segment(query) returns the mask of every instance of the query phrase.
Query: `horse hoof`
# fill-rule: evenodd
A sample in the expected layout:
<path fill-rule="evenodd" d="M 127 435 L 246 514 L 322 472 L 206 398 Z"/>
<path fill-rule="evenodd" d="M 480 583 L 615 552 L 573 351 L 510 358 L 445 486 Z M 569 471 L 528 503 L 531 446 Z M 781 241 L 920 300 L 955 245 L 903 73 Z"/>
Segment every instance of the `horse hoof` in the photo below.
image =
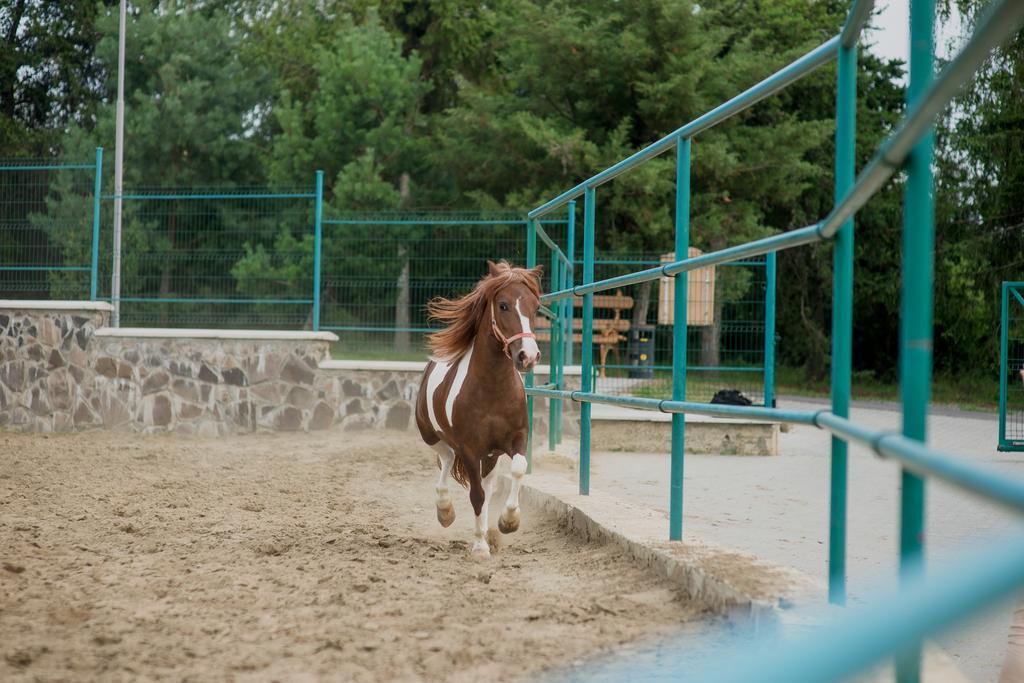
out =
<path fill-rule="evenodd" d="M 474 545 L 471 551 L 471 558 L 477 561 L 484 561 L 489 559 L 491 555 L 489 547 L 486 542 L 481 545 L 475 544 Z"/>
<path fill-rule="evenodd" d="M 437 518 L 442 527 L 448 528 L 455 520 L 455 513 L 454 506 L 450 502 L 446 508 L 438 507 L 437 510 Z"/>
<path fill-rule="evenodd" d="M 515 510 L 507 512 L 508 517 L 505 512 L 499 517 L 498 526 L 499 531 L 504 534 L 512 533 L 518 530 L 520 523 L 520 517 L 518 507 Z"/>

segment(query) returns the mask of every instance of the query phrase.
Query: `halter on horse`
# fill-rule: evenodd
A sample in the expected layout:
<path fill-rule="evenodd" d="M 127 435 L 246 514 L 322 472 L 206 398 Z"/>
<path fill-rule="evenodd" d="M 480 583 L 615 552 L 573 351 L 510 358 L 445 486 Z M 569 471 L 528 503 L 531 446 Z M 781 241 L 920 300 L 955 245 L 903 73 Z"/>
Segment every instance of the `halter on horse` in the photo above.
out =
<path fill-rule="evenodd" d="M 502 534 L 517 531 L 520 521 L 519 490 L 526 467 L 527 418 L 525 389 L 519 372 L 526 372 L 541 359 L 532 323 L 539 306 L 541 269 L 515 268 L 503 261 L 496 264 L 488 261 L 489 273 L 470 294 L 455 300 L 436 299 L 427 304 L 433 318 L 447 324 L 443 330 L 430 336 L 430 343 L 435 354 L 424 370 L 417 399 L 416 420 L 423 440 L 437 452 L 441 471 L 436 490 L 437 518 L 445 528 L 454 521 L 455 513 L 449 494 L 448 475 L 468 488 L 476 519 L 473 557 L 489 557 L 487 505 L 491 492 L 497 459 L 502 453 L 511 457 L 512 486 L 497 525 Z"/>

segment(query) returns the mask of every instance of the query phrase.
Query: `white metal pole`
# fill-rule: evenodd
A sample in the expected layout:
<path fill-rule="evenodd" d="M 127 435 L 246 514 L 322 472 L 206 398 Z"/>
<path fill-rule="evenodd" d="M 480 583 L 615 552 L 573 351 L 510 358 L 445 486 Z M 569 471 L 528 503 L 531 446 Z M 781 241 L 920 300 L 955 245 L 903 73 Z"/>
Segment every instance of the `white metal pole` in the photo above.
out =
<path fill-rule="evenodd" d="M 113 327 L 120 327 L 121 252 L 122 216 L 124 109 L 125 33 L 126 35 L 126 0 L 121 0 L 120 5 L 119 30 L 118 73 L 117 77 L 118 85 L 116 105 L 116 120 L 114 200 L 113 256 L 112 279 L 112 298 L 113 312 L 111 322 Z"/>

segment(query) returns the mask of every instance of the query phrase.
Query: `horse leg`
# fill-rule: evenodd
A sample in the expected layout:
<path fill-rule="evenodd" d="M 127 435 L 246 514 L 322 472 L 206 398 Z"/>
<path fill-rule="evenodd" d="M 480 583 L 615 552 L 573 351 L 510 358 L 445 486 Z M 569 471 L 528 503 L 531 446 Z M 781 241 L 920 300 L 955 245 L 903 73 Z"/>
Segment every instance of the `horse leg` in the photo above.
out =
<path fill-rule="evenodd" d="M 486 476 L 481 477 L 481 472 L 478 470 L 471 475 L 470 490 L 470 497 L 475 513 L 475 535 L 471 553 L 474 559 L 483 560 L 490 557 L 490 548 L 487 540 L 488 522 L 488 500 L 490 496 L 494 477 L 497 469 L 492 467 Z M 475 467 L 480 468 L 479 461 Z"/>
<path fill-rule="evenodd" d="M 506 534 L 514 532 L 519 528 L 520 520 L 519 494 L 523 476 L 527 469 L 527 461 L 524 455 L 517 452 L 512 458 L 511 471 L 512 480 L 508 497 L 503 511 L 499 518 L 498 527 L 499 531 Z"/>
<path fill-rule="evenodd" d="M 441 466 L 440 473 L 436 489 L 436 497 L 437 518 L 442 527 L 449 527 L 455 519 L 455 511 L 449 494 L 448 479 L 455 461 L 454 451 L 442 440 L 432 446 L 439 454 Z"/>

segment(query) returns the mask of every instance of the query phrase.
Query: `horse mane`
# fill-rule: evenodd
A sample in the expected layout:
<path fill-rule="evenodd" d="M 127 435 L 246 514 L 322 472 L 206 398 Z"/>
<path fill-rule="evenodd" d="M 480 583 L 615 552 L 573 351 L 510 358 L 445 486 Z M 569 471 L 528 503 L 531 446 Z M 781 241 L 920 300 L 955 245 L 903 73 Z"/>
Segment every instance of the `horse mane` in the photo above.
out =
<path fill-rule="evenodd" d="M 485 314 L 487 305 L 501 288 L 518 283 L 525 284 L 535 296 L 540 296 L 540 268 L 529 269 L 514 267 L 505 260 L 495 263 L 488 261 L 489 274 L 480 280 L 470 293 L 455 299 L 435 297 L 426 304 L 430 320 L 445 324 L 445 328 L 428 336 L 428 344 L 435 357 L 449 359 L 458 358 L 469 349 L 475 338 L 479 322 Z"/>

